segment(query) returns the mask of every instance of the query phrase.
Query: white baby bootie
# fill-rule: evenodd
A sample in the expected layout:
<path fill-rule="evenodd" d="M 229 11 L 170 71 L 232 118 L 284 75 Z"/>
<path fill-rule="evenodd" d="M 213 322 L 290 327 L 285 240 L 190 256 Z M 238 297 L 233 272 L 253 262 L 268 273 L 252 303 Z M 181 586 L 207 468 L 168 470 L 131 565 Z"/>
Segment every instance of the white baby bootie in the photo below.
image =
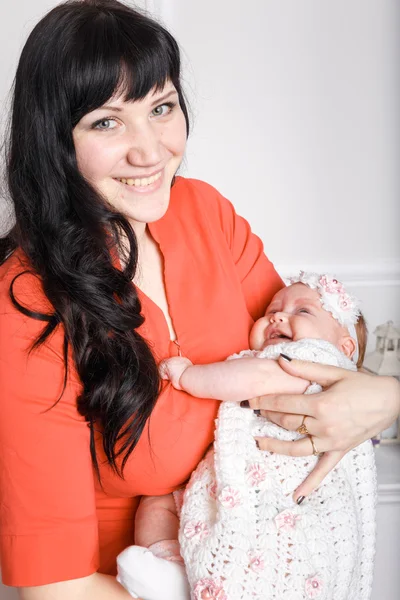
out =
<path fill-rule="evenodd" d="M 173 560 L 167 560 L 156 555 L 148 548 L 137 546 L 129 546 L 117 558 L 118 575 L 117 579 L 133 597 L 145 600 L 190 600 L 190 591 L 183 562 Z"/>

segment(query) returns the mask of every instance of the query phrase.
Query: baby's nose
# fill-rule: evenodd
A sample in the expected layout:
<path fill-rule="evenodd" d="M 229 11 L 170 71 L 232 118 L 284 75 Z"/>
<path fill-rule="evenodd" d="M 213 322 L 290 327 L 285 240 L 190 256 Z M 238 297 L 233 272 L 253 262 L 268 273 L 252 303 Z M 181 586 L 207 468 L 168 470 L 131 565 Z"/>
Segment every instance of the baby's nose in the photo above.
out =
<path fill-rule="evenodd" d="M 284 322 L 287 321 L 287 317 L 286 313 L 282 312 L 276 312 L 271 316 L 270 321 L 272 323 Z"/>

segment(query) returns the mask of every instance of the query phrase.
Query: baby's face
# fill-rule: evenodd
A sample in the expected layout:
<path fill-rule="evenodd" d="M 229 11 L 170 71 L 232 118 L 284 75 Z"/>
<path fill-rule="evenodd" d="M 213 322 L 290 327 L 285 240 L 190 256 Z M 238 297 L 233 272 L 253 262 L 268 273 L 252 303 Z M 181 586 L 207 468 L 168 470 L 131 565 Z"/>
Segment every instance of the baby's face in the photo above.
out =
<path fill-rule="evenodd" d="M 305 338 L 323 339 L 333 344 L 340 349 L 343 336 L 349 336 L 348 331 L 327 311 L 322 307 L 319 294 L 307 286 L 301 283 L 296 283 L 281 290 L 275 295 L 267 309 L 265 315 L 255 323 L 250 335 L 250 345 L 252 349 L 259 350 L 267 346 L 284 342 L 295 341 Z"/>

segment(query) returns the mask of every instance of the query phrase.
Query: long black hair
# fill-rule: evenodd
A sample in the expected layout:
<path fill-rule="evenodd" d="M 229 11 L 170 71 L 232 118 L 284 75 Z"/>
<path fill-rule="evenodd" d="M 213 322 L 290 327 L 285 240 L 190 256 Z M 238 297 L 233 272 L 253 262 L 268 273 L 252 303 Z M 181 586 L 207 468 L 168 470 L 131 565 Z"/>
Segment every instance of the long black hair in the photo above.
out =
<path fill-rule="evenodd" d="M 175 85 L 188 128 L 188 116 L 180 81 L 180 54 L 174 38 L 157 22 L 115 0 L 70 0 L 51 10 L 35 27 L 23 48 L 15 80 L 7 159 L 7 182 L 15 210 L 16 223 L 9 235 L 0 243 L 0 265 L 17 246 L 26 254 L 33 273 L 40 277 L 44 291 L 54 308 L 54 314 L 40 315 L 21 305 L 10 287 L 11 300 L 20 311 L 47 322 L 42 333 L 33 345 L 33 349 L 41 345 L 56 328 L 63 326 L 64 336 L 65 386 L 68 370 L 68 348 L 72 349 L 77 371 L 82 382 L 82 392 L 77 400 L 78 409 L 90 426 L 90 447 L 93 463 L 98 475 L 99 471 L 95 448 L 95 432 L 100 429 L 107 462 L 122 477 L 127 458 L 133 450 L 156 403 L 160 385 L 156 362 L 148 345 L 136 330 L 144 321 L 133 281 L 139 253 L 134 232 L 126 218 L 113 210 L 79 172 L 72 135 L 73 128 L 85 114 L 99 107 L 122 89 L 125 100 L 143 99 L 151 89 L 161 90 L 168 79 Z M 124 253 L 123 268 L 114 265 L 113 252 Z M 129 249 L 124 251 L 121 242 L 122 235 L 129 240 Z M 121 455 L 123 459 L 120 467 L 116 459 Z"/>

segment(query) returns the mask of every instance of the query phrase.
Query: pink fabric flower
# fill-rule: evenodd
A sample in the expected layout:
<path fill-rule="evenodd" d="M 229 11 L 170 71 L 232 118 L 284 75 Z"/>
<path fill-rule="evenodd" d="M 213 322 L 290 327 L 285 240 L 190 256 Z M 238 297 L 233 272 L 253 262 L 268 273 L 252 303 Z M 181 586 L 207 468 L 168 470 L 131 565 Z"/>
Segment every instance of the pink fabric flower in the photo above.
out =
<path fill-rule="evenodd" d="M 187 538 L 192 539 L 197 538 L 201 540 L 207 537 L 209 533 L 209 529 L 206 523 L 201 521 L 188 521 L 184 527 L 184 534 Z"/>
<path fill-rule="evenodd" d="M 221 505 L 227 508 L 233 508 L 241 504 L 241 499 L 240 495 L 238 491 L 231 487 L 228 486 L 223 489 L 219 495 L 219 501 Z"/>
<path fill-rule="evenodd" d="M 253 487 L 263 482 L 267 476 L 267 472 L 265 468 L 259 463 L 253 463 L 247 467 L 246 474 L 247 472 L 247 480 L 249 484 Z"/>
<path fill-rule="evenodd" d="M 307 597 L 313 599 L 319 597 L 322 592 L 323 586 L 323 582 L 321 578 L 317 576 L 314 576 L 314 577 L 307 579 L 305 585 L 305 589 Z"/>
<path fill-rule="evenodd" d="M 263 559 L 261 555 L 253 553 L 250 553 L 249 558 L 250 558 L 249 563 L 249 568 L 253 571 L 257 573 L 263 570 L 264 570 L 265 564 Z"/>
<path fill-rule="evenodd" d="M 217 493 L 217 486 L 216 482 L 211 483 L 207 484 L 207 490 L 209 494 L 212 499 L 216 499 Z"/>
<path fill-rule="evenodd" d="M 286 532 L 290 531 L 294 529 L 297 521 L 301 519 L 300 515 L 294 513 L 288 509 L 278 514 L 275 518 L 275 522 L 278 529 Z"/>
<path fill-rule="evenodd" d="M 324 290 L 329 293 L 342 293 L 344 290 L 343 286 L 337 279 L 326 276 L 324 275 L 319 278 L 319 283 Z"/>
<path fill-rule="evenodd" d="M 339 299 L 339 305 L 342 310 L 348 311 L 352 309 L 352 302 L 350 297 L 345 293 L 341 295 Z"/>
<path fill-rule="evenodd" d="M 228 600 L 226 595 L 223 589 L 222 581 L 219 579 L 214 580 L 210 578 L 204 578 L 197 582 L 194 588 L 194 600 Z"/>

